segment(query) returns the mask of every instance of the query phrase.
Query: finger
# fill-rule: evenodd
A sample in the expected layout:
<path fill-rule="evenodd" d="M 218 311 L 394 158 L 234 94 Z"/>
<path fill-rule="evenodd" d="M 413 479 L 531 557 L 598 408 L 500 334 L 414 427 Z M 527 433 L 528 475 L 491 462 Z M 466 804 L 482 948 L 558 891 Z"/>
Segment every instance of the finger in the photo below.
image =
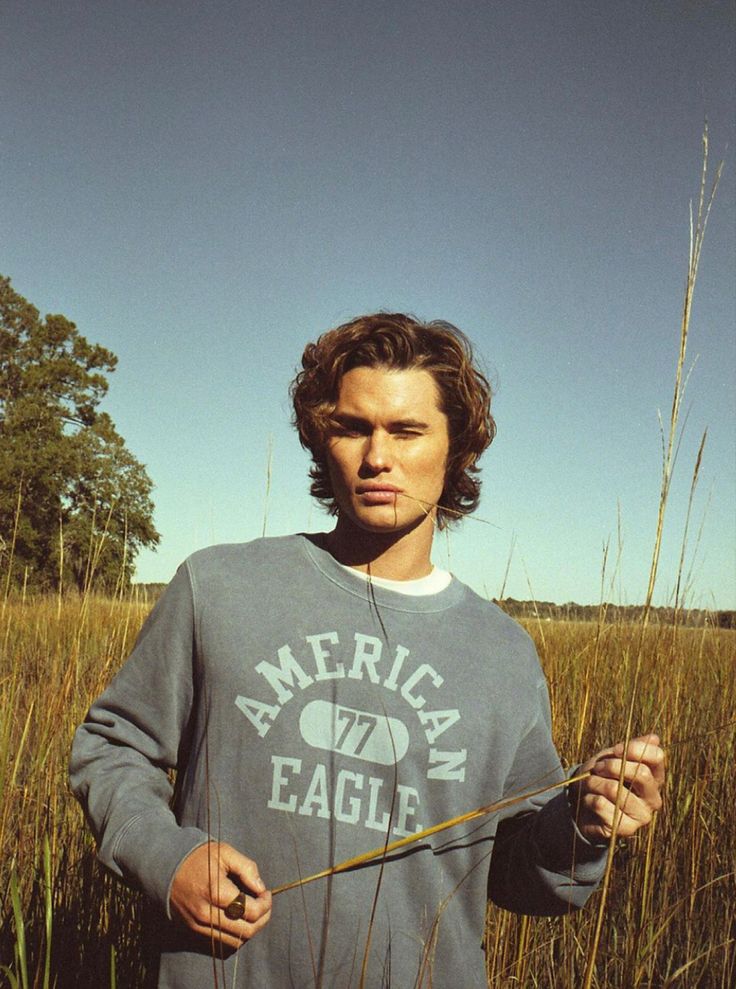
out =
<path fill-rule="evenodd" d="M 266 893 L 262 899 L 247 897 L 246 916 L 241 920 L 232 920 L 226 915 L 225 911 L 207 903 L 198 914 L 192 917 L 191 928 L 197 932 L 233 948 L 238 948 L 264 928 L 271 918 L 271 893 Z"/>
<path fill-rule="evenodd" d="M 630 760 L 645 763 L 653 767 L 661 767 L 663 775 L 665 753 L 660 744 L 660 738 L 655 732 L 647 735 L 631 738 L 626 746 L 621 741 L 614 746 L 612 754 L 618 757 L 625 757 Z"/>
<path fill-rule="evenodd" d="M 587 794 L 581 801 L 588 823 L 585 830 L 590 834 L 591 827 L 597 836 L 606 839 L 610 837 L 614 828 L 614 819 L 616 819 L 616 830 L 618 835 L 622 837 L 630 837 L 647 822 L 630 816 L 625 810 L 615 808 L 614 803 L 602 795 L 594 794 Z"/>
<path fill-rule="evenodd" d="M 207 939 L 208 942 L 214 942 L 236 951 L 242 947 L 253 935 L 248 933 L 239 931 L 236 933 L 209 925 L 192 925 L 191 929 L 195 934 Z"/>
<path fill-rule="evenodd" d="M 213 890 L 212 901 L 217 907 L 221 908 L 228 922 L 243 920 L 254 922 L 270 908 L 270 896 L 261 877 L 256 863 L 229 845 L 222 845 L 221 850 L 220 864 L 226 875 L 218 884 L 217 888 Z M 246 894 L 246 889 L 256 894 L 255 898 Z"/>
<path fill-rule="evenodd" d="M 231 920 L 224 909 L 216 911 L 216 919 L 219 930 L 242 941 L 248 940 L 265 927 L 271 918 L 272 912 L 272 901 L 270 892 L 259 898 L 246 897 L 245 914 L 241 920 Z"/>
<path fill-rule="evenodd" d="M 645 757 L 647 753 L 660 746 L 660 738 L 656 733 L 651 733 L 646 735 L 633 737 L 629 739 L 626 748 L 635 754 L 636 759 L 640 759 Z M 612 747 L 618 755 L 622 754 L 624 749 L 624 742 L 620 741 Z"/>
<path fill-rule="evenodd" d="M 209 861 L 200 896 L 189 897 L 188 902 L 181 904 L 182 912 L 189 917 L 189 925 L 201 933 L 206 933 L 230 944 L 241 943 L 262 927 L 271 911 L 271 894 L 267 891 L 255 862 L 230 845 L 211 843 L 206 850 Z"/>
<path fill-rule="evenodd" d="M 234 898 L 222 907 L 222 913 L 227 919 L 232 921 L 245 920 L 251 922 L 256 922 L 266 913 L 271 910 L 272 901 L 270 890 L 257 897 L 251 897 L 241 892 Z"/>
<path fill-rule="evenodd" d="M 617 783 L 622 778 L 625 788 L 641 798 L 654 810 L 660 810 L 662 803 L 660 792 L 661 782 L 656 778 L 653 771 L 648 764 L 630 761 L 624 762 L 620 759 L 609 758 L 599 761 L 593 768 L 590 779 L 597 778 L 613 780 Z"/>
<path fill-rule="evenodd" d="M 596 813 L 601 812 L 606 809 L 606 804 L 610 804 L 610 816 L 614 815 L 612 810 L 616 807 L 640 826 L 650 822 L 655 808 L 648 802 L 630 790 L 620 786 L 618 778 L 606 778 L 599 776 L 592 776 L 587 781 L 586 793 L 583 799 L 584 805 L 595 809 Z M 586 802 L 586 798 L 593 799 Z"/>
<path fill-rule="evenodd" d="M 595 764 L 601 760 L 615 755 L 616 746 L 611 746 L 597 752 L 583 764 L 579 767 L 579 771 L 583 773 L 592 771 Z"/>
<path fill-rule="evenodd" d="M 636 742 L 644 742 L 644 748 L 640 758 L 641 762 L 649 767 L 654 778 L 661 787 L 665 778 L 665 772 L 666 754 L 664 750 L 661 746 L 659 736 L 655 735 L 648 736 L 648 741 L 640 739 Z M 632 758 L 631 754 L 627 753 L 627 758 Z"/>
<path fill-rule="evenodd" d="M 230 922 L 229 929 L 239 933 L 244 933 L 248 938 L 266 925 L 270 919 L 272 911 L 272 902 L 270 892 L 259 898 L 247 898 L 246 912 L 242 921 L 235 922 L 234 928 Z M 225 911 L 221 911 L 222 917 L 226 918 Z M 223 924 L 227 922 L 223 919 Z"/>

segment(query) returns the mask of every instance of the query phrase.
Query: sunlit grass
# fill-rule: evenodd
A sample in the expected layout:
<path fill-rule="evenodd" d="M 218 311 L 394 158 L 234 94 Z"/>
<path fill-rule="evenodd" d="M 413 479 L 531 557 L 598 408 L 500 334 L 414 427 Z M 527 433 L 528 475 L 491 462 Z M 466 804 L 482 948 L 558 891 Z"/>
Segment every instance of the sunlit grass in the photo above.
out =
<path fill-rule="evenodd" d="M 7 602 L 1 631 L 0 694 L 3 717 L 0 733 L 0 866 L 3 895 L 0 955 L 20 986 L 110 985 L 111 958 L 114 951 L 118 986 L 144 985 L 139 900 L 96 865 L 90 836 L 65 780 L 71 734 L 88 706 L 123 661 L 149 606 L 146 602 L 50 597 Z M 736 983 L 734 960 L 736 832 L 729 789 L 736 745 L 733 717 L 736 710 L 735 632 L 726 629 L 651 626 L 644 635 L 634 723 L 638 730 L 657 729 L 671 748 L 665 808 L 651 830 L 618 852 L 592 984 L 602 987 L 730 987 Z M 627 710 L 633 656 L 642 633 L 639 625 L 548 621 L 543 626 L 529 621 L 549 680 L 558 748 L 575 760 L 620 737 Z M 488 915 L 488 982 L 495 987 L 546 986 L 570 989 L 581 984 L 595 918 L 595 904 L 578 915 L 556 920 L 518 918 L 494 908 Z M 27 981 L 22 981 L 18 929 L 23 918 Z"/>

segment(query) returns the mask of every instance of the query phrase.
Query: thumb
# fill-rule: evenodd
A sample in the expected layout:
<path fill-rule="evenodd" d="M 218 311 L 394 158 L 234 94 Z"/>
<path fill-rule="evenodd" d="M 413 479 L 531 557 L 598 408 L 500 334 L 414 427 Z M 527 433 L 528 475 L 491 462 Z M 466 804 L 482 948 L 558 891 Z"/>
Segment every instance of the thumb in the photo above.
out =
<path fill-rule="evenodd" d="M 232 847 L 224 844 L 221 848 L 221 862 L 228 875 L 237 879 L 242 887 L 256 894 L 260 894 L 266 890 L 266 886 L 261 877 L 257 865 L 254 861 Z"/>

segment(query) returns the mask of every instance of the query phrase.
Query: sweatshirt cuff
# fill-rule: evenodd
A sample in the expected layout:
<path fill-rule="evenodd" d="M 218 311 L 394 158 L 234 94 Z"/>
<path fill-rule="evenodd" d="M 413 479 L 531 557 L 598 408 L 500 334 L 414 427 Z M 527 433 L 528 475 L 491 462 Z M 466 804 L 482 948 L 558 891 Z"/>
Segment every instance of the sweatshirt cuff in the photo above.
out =
<path fill-rule="evenodd" d="M 118 836 L 113 851 L 114 861 L 124 876 L 128 877 L 148 895 L 170 919 L 169 900 L 171 885 L 176 872 L 182 862 L 194 849 L 210 840 L 210 836 L 198 828 L 178 826 L 172 815 L 147 815 L 140 814 L 130 820 Z"/>
<path fill-rule="evenodd" d="M 535 823 L 535 842 L 541 858 L 547 868 L 559 872 L 569 872 L 574 869 L 575 877 L 582 882 L 597 881 L 605 868 L 608 846 L 593 844 L 585 838 L 576 826 L 567 798 L 567 793 L 563 791 L 546 803 L 537 816 Z"/>

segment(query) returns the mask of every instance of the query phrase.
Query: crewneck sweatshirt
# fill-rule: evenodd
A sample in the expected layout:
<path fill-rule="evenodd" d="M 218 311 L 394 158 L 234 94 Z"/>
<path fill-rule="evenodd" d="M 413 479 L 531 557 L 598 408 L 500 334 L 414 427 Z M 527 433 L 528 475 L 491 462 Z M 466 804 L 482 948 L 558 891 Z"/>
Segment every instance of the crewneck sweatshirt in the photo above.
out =
<path fill-rule="evenodd" d="M 565 779 L 551 736 L 549 702 L 544 678 L 530 637 L 502 611 L 454 578 L 437 594 L 410 596 L 368 582 L 338 564 L 313 536 L 303 534 L 203 550 L 185 561 L 147 619 L 128 662 L 88 713 L 74 740 L 71 783 L 93 826 L 101 859 L 114 873 L 144 890 L 162 912 L 160 989 L 204 989 L 214 983 L 210 941 L 167 922 L 171 879 L 187 854 L 210 839 L 227 842 L 254 860 L 269 887 L 290 882 L 480 806 Z M 486 896 L 517 912 L 555 914 L 582 905 L 603 873 L 605 851 L 588 844 L 574 827 L 564 790 L 517 804 L 507 815 L 492 815 L 421 841 L 374 864 L 284 893 L 274 899 L 272 919 L 263 931 L 218 964 L 218 984 L 243 989 L 343 989 L 358 985 L 365 967 L 365 989 L 486 986 L 482 942 Z M 169 770 L 177 769 L 175 795 Z"/>

